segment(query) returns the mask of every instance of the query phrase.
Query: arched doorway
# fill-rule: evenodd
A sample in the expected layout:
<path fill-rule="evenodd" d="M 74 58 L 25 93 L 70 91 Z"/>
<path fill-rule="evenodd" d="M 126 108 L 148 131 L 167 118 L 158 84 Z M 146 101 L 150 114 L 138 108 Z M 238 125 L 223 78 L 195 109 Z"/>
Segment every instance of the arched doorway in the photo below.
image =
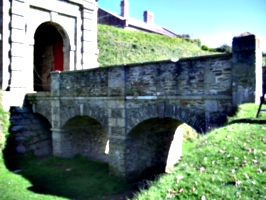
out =
<path fill-rule="evenodd" d="M 69 66 L 68 62 L 69 58 L 69 40 L 67 35 L 63 28 L 59 25 L 55 23 L 51 22 L 45 22 L 40 25 L 36 30 L 34 37 L 35 42 L 34 45 L 34 91 L 50 91 L 50 71 L 61 71 L 68 70 Z"/>

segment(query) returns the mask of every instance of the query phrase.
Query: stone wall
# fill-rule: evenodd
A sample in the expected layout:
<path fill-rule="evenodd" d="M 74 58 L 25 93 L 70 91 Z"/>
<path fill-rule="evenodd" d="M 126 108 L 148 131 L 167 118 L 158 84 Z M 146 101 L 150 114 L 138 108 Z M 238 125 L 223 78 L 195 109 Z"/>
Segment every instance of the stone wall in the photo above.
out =
<path fill-rule="evenodd" d="M 26 100 L 22 108 L 15 107 L 11 108 L 10 113 L 10 121 L 11 125 L 10 130 L 10 134 L 12 135 L 7 142 L 7 145 L 14 145 L 16 152 L 21 154 L 28 153 L 32 153 L 37 156 L 42 156 L 51 155 L 52 151 L 52 140 L 51 125 L 46 118 L 39 114 L 33 114 L 31 108 L 30 103 L 29 105 Z M 16 141 L 9 141 L 14 139 Z"/>

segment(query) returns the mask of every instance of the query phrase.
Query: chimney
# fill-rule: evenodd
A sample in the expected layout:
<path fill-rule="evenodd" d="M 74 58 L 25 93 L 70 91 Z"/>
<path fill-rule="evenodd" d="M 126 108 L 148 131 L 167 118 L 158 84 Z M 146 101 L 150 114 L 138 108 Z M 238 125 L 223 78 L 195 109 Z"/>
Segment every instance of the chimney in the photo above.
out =
<path fill-rule="evenodd" d="M 154 23 L 154 16 L 153 12 L 149 11 L 144 11 L 144 23 L 145 21 L 148 25 L 149 24 L 153 25 Z"/>
<path fill-rule="evenodd" d="M 121 16 L 125 18 L 128 18 L 129 16 L 129 4 L 128 0 L 122 0 L 120 5 L 121 7 Z"/>

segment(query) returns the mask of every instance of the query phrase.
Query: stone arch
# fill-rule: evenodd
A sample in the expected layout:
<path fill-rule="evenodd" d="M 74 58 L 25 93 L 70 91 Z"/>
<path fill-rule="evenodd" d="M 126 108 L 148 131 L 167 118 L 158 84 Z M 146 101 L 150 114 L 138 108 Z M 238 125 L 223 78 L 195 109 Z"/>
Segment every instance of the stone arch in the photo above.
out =
<path fill-rule="evenodd" d="M 165 171 L 170 148 L 175 135 L 177 128 L 183 123 L 180 121 L 169 117 L 163 118 L 157 118 L 152 118 L 142 121 L 129 132 L 126 138 L 125 145 L 125 165 L 126 169 L 127 177 L 129 181 L 136 181 L 140 179 L 153 179 L 155 174 L 164 173 Z M 176 134 L 182 134 L 181 132 Z"/>
<path fill-rule="evenodd" d="M 65 113 L 61 115 L 61 123 L 62 125 L 67 123 L 70 119 L 75 117 L 78 116 L 88 116 L 98 121 L 106 130 L 107 132 L 108 122 L 108 118 L 107 114 L 106 109 L 100 107 L 96 105 L 93 105 L 84 103 L 73 105 L 73 103 L 70 105 L 69 106 L 70 102 L 63 102 L 62 100 L 61 105 L 61 113 Z"/>
<path fill-rule="evenodd" d="M 107 138 L 107 132 L 100 122 L 88 116 L 82 116 L 78 115 L 70 119 L 64 124 L 63 128 L 64 132 L 61 134 L 64 134 L 63 138 L 64 138 L 63 146 L 64 156 L 67 157 L 71 157 L 77 155 L 81 155 L 89 158 L 89 159 L 107 162 L 107 156 L 105 153 L 105 151 L 108 139 Z"/>
<path fill-rule="evenodd" d="M 205 124 L 205 116 L 204 112 L 202 113 L 198 113 L 192 110 L 185 108 L 180 107 L 179 105 L 168 103 L 158 103 L 160 104 L 146 105 L 142 105 L 141 109 L 135 109 L 134 111 L 128 112 L 127 121 L 128 121 L 127 128 L 127 133 L 128 133 L 136 126 L 141 122 L 151 118 L 157 118 L 155 117 L 162 118 L 169 117 L 183 122 L 187 124 L 197 131 L 199 133 L 205 133 L 206 129 Z"/>
<path fill-rule="evenodd" d="M 61 25 L 53 22 L 45 22 L 38 26 L 35 32 L 34 37 L 34 68 L 33 72 L 34 76 L 34 91 L 50 91 L 50 71 L 62 71 L 69 70 L 70 44 L 69 38 L 66 32 Z"/>
<path fill-rule="evenodd" d="M 30 103 L 32 104 L 32 111 L 34 114 L 41 115 L 46 118 L 49 121 L 50 125 L 52 121 L 51 118 L 51 110 L 50 108 L 51 104 L 50 100 L 43 100 L 33 99 L 35 100 L 30 99 Z"/>

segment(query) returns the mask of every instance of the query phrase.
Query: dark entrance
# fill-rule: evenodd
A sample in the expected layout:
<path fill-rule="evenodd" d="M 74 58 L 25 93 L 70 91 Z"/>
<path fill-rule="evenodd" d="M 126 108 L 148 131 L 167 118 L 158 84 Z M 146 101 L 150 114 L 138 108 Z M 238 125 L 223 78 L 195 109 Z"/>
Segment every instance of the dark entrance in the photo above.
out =
<path fill-rule="evenodd" d="M 58 29 L 61 28 L 58 24 L 48 22 L 40 25 L 37 29 L 34 37 L 35 41 L 34 50 L 34 91 L 50 91 L 50 71 L 65 71 L 64 64 L 64 39 L 62 35 Z"/>

